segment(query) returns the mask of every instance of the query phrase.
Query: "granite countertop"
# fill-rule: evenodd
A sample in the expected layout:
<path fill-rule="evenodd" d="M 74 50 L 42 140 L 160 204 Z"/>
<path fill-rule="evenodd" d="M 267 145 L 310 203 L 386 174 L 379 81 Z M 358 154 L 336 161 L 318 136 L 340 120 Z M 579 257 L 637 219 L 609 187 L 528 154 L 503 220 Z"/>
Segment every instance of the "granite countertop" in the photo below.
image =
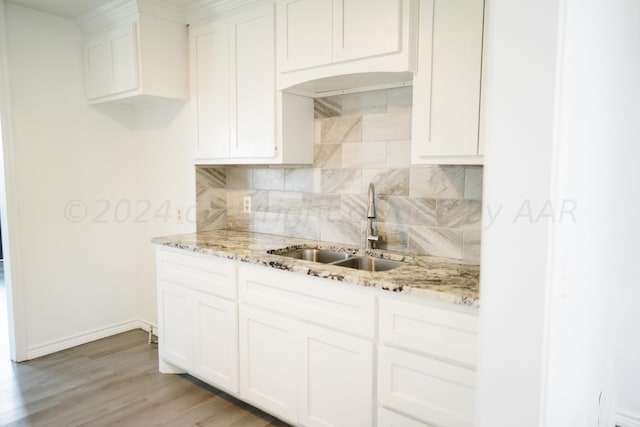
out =
<path fill-rule="evenodd" d="M 363 286 L 379 288 L 385 290 L 474 307 L 479 307 L 479 265 L 461 260 L 429 256 L 421 256 L 401 252 L 381 250 L 366 250 L 334 243 L 242 231 L 217 230 L 153 238 L 152 242 L 156 244 L 248 263 L 255 264 Z M 369 254 L 382 258 L 405 262 L 407 264 L 389 271 L 371 272 L 285 257 L 276 254 L 299 248 L 318 248 L 350 253 L 358 255 Z M 275 249 L 275 253 L 267 253 Z"/>

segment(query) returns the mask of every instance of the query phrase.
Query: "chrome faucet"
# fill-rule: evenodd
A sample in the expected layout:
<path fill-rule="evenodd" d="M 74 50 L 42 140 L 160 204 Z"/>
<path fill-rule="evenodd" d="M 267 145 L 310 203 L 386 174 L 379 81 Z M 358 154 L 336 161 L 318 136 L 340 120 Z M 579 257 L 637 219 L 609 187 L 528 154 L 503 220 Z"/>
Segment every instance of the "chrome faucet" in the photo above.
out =
<path fill-rule="evenodd" d="M 367 227 L 365 244 L 365 248 L 371 249 L 375 249 L 376 242 L 380 239 L 375 232 L 373 224 L 373 220 L 376 218 L 375 197 L 375 193 L 374 184 L 370 182 L 368 196 L 369 194 L 369 205 L 367 213 Z"/>

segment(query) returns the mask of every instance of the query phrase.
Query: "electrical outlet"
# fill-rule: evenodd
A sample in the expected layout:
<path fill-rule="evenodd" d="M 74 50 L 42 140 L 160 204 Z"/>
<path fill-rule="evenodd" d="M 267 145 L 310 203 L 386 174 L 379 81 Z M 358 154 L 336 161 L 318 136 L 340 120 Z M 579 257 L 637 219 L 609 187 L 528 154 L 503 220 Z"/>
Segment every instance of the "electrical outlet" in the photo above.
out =
<path fill-rule="evenodd" d="M 243 199 L 243 213 L 251 213 L 251 201 L 252 201 L 250 196 L 245 196 Z"/>

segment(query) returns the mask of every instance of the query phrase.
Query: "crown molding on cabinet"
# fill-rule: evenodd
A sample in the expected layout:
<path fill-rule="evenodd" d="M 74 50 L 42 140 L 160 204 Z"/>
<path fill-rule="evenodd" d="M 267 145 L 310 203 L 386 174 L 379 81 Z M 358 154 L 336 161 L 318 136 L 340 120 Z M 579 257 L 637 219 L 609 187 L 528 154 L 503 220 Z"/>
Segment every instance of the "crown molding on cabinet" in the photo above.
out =
<path fill-rule="evenodd" d="M 137 5 L 135 0 L 115 0 L 96 9 L 78 17 L 75 21 L 84 34 L 90 34 L 108 26 L 115 21 L 125 18 L 138 12 Z"/>
<path fill-rule="evenodd" d="M 183 8 L 163 0 L 115 0 L 79 17 L 75 21 L 84 34 L 88 34 L 97 32 L 111 25 L 112 23 L 138 13 L 144 13 L 165 19 L 169 21 L 184 24 L 185 22 Z"/>
<path fill-rule="evenodd" d="M 176 23 L 185 24 L 185 18 L 184 7 L 178 6 L 165 0 L 138 0 L 138 7 L 140 12 L 150 14 Z"/>
<path fill-rule="evenodd" d="M 266 0 L 187 0 L 182 7 L 168 0 L 114 0 L 75 19 L 76 23 L 85 34 L 95 33 L 107 27 L 112 23 L 138 13 L 145 13 L 165 19 L 169 21 L 184 24 L 190 24 L 221 15 L 233 10 Z"/>
<path fill-rule="evenodd" d="M 264 2 L 264 0 L 191 0 L 185 7 L 185 19 L 187 24 L 191 24 L 210 18 L 221 15 L 227 12 L 255 3 Z"/>

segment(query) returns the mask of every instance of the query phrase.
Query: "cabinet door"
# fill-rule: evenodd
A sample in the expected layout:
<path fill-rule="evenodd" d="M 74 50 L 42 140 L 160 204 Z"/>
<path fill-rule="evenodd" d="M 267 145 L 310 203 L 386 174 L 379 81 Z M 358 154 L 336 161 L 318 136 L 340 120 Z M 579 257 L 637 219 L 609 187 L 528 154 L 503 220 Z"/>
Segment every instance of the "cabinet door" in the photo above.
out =
<path fill-rule="evenodd" d="M 230 39 L 230 85 L 232 89 L 230 106 L 231 134 L 230 156 L 234 158 L 271 157 L 275 156 L 275 111 L 276 107 L 275 76 L 275 46 L 274 5 L 264 6 L 246 13 L 233 16 L 229 19 Z"/>
<path fill-rule="evenodd" d="M 412 157 L 414 163 L 438 163 L 461 164 L 482 163 L 478 145 L 484 4 L 484 0 L 420 0 L 420 33 L 418 60 L 418 70 L 414 77 L 412 134 Z"/>
<path fill-rule="evenodd" d="M 136 23 L 131 23 L 119 27 L 110 32 L 108 38 L 108 45 L 111 55 L 112 94 L 116 94 L 127 91 L 139 88 L 138 63 L 137 40 Z"/>
<path fill-rule="evenodd" d="M 322 0 L 280 0 L 277 5 L 278 31 L 278 71 L 283 72 L 307 68 L 331 63 L 332 57 L 333 34 L 332 30 L 333 8 L 332 1 Z"/>
<path fill-rule="evenodd" d="M 372 342 L 328 330 L 323 328 L 304 325 L 303 349 L 300 353 L 302 358 L 300 380 L 300 403 L 299 422 L 306 426 L 373 426 L 374 396 L 374 369 L 373 362 L 374 346 Z"/>
<path fill-rule="evenodd" d="M 197 375 L 209 383 L 233 393 L 238 393 L 238 330 L 237 307 L 236 303 L 196 292 L 196 306 L 195 315 L 196 319 L 194 371 Z"/>
<path fill-rule="evenodd" d="M 333 0 L 334 28 L 333 61 L 335 62 L 391 53 L 401 51 L 402 14 L 403 0 Z"/>
<path fill-rule="evenodd" d="M 240 396 L 247 401 L 289 422 L 297 424 L 297 357 L 296 352 L 299 340 L 294 320 L 252 307 L 241 304 L 239 316 L 240 320 Z"/>
<path fill-rule="evenodd" d="M 136 23 L 128 23 L 116 27 L 107 33 L 89 40 L 85 44 L 85 67 L 86 95 L 89 100 L 133 90 L 139 88 Z"/>
<path fill-rule="evenodd" d="M 194 107 L 193 122 L 194 155 L 196 159 L 225 158 L 229 156 L 230 136 L 229 126 L 230 122 L 229 105 L 230 95 L 229 58 L 229 45 L 228 28 L 226 20 L 195 27 L 190 30 L 191 84 Z"/>
<path fill-rule="evenodd" d="M 108 95 L 110 90 L 110 78 L 109 74 L 110 62 L 106 37 L 103 36 L 89 40 L 85 43 L 85 77 L 86 93 L 87 99 L 93 99 Z"/>
<path fill-rule="evenodd" d="M 161 359 L 187 371 L 191 371 L 193 367 L 195 319 L 194 314 L 195 304 L 190 291 L 167 282 L 159 281 L 158 292 L 159 344 L 159 354 Z"/>

